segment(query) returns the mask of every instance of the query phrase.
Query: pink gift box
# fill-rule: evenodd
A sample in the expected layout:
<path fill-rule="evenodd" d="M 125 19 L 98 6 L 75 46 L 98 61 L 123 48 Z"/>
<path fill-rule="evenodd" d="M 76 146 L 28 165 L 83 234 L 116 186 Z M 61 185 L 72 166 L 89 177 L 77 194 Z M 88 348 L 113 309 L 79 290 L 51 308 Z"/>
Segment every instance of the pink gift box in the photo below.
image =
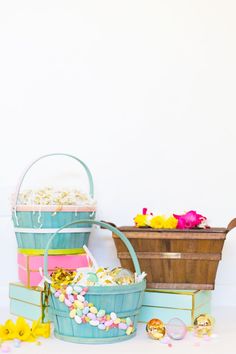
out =
<path fill-rule="evenodd" d="M 42 277 L 39 272 L 39 268 L 42 267 L 43 269 L 44 261 L 44 257 L 37 255 L 27 255 L 18 253 L 18 273 L 19 279 L 21 283 L 28 287 L 37 287 L 42 280 Z M 84 267 L 88 267 L 89 263 L 88 258 L 86 254 L 79 254 L 75 255 L 48 255 L 48 269 L 50 274 L 55 268 L 61 268 L 74 271 L 78 268 Z"/>

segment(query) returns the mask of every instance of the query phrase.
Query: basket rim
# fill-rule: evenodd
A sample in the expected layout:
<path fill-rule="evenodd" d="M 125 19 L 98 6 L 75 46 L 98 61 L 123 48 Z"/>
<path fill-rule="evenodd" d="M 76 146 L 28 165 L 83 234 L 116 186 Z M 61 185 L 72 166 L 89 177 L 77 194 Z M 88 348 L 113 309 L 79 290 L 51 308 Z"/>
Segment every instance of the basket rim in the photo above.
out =
<path fill-rule="evenodd" d="M 131 293 L 129 292 L 144 291 L 146 288 L 146 279 L 141 280 L 143 281 L 137 283 L 124 285 L 120 285 L 100 286 L 87 286 L 89 295 L 95 295 L 93 294 L 99 295 L 103 295 L 112 294 L 110 295 L 122 294 Z"/>
<path fill-rule="evenodd" d="M 87 206 L 67 205 L 26 205 L 18 204 L 16 207 L 16 211 L 31 212 L 31 211 L 46 212 L 94 212 L 96 211 L 96 206 Z M 14 210 L 13 207 L 12 210 Z"/>

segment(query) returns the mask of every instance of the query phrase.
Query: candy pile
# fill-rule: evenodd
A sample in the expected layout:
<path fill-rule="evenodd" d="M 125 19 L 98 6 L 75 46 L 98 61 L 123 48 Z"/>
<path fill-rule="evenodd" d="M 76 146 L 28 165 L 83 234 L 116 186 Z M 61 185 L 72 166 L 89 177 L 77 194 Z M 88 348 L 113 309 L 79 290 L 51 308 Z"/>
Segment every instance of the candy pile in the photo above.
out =
<path fill-rule="evenodd" d="M 83 286 L 104 286 L 125 285 L 133 284 L 136 282 L 135 275 L 135 274 L 130 271 L 129 270 L 118 267 L 111 270 L 108 268 L 104 268 L 100 267 L 95 271 L 93 271 L 86 269 L 83 272 L 80 268 L 77 274 L 76 279 L 82 287 Z"/>
<path fill-rule="evenodd" d="M 19 195 L 18 204 L 23 205 L 60 205 L 58 206 L 66 205 L 89 206 L 95 206 L 95 201 L 87 194 L 80 191 L 76 189 L 66 189 L 66 188 L 58 190 L 51 187 L 44 187 L 46 188 L 36 189 L 37 190 L 30 189 L 22 191 Z"/>
<path fill-rule="evenodd" d="M 106 315 L 106 311 L 103 309 L 97 309 L 93 303 L 89 303 L 86 300 L 86 295 L 89 290 L 88 287 L 83 287 L 78 283 L 69 285 L 64 289 L 57 290 L 51 287 L 51 291 L 56 299 L 57 297 L 58 300 L 66 305 L 70 309 L 69 315 L 71 319 L 74 319 L 77 324 L 84 324 L 86 323 L 98 328 L 98 329 L 107 331 L 113 328 L 117 328 L 126 332 L 126 335 L 131 335 L 134 331 L 134 326 L 132 321 L 129 317 L 125 318 L 119 318 L 114 311 Z"/>

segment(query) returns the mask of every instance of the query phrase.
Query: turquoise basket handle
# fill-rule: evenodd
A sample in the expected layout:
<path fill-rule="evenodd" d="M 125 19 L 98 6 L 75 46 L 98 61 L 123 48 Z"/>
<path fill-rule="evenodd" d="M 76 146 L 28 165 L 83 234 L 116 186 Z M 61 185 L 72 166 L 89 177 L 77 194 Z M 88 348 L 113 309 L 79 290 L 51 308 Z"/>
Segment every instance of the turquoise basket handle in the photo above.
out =
<path fill-rule="evenodd" d="M 133 262 L 135 271 L 137 275 L 140 275 L 141 273 L 139 262 L 133 247 L 130 242 L 122 232 L 121 232 L 116 228 L 104 222 L 93 220 L 89 220 L 85 219 L 83 220 L 75 221 L 71 223 L 65 225 L 59 229 L 50 238 L 46 246 L 44 256 L 44 272 L 45 276 L 49 277 L 48 270 L 48 251 L 50 247 L 52 240 L 56 237 L 57 237 L 58 233 L 65 228 L 70 227 L 73 225 L 77 224 L 81 224 L 98 225 L 104 228 L 109 230 L 115 234 L 120 238 L 127 248 L 129 252 Z"/>
<path fill-rule="evenodd" d="M 13 209 L 16 210 L 16 207 L 19 196 L 20 190 L 24 180 L 27 174 L 32 167 L 34 165 L 39 161 L 45 158 L 53 156 L 66 156 L 71 158 L 79 162 L 84 168 L 86 172 L 89 182 L 89 193 L 92 198 L 94 197 L 94 188 L 92 175 L 89 169 L 85 163 L 83 161 L 72 155 L 64 153 L 50 153 L 52 154 L 47 154 L 40 157 L 33 161 L 26 169 L 23 174 L 17 187 L 13 203 Z"/>

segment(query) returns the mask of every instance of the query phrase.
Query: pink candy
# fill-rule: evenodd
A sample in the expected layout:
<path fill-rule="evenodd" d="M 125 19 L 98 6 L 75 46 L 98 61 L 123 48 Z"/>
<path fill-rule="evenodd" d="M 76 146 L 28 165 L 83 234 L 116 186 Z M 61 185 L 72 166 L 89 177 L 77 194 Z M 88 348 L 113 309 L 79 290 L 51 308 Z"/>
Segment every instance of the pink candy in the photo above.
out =
<path fill-rule="evenodd" d="M 64 302 L 66 306 L 71 307 L 72 306 L 72 302 L 66 298 Z"/>
<path fill-rule="evenodd" d="M 127 329 L 127 325 L 126 324 L 121 322 L 121 323 L 118 324 L 118 328 L 121 329 L 126 330 Z"/>
<path fill-rule="evenodd" d="M 105 321 L 105 326 L 108 327 L 109 327 L 113 324 L 113 320 L 107 320 L 109 321 Z"/>
<path fill-rule="evenodd" d="M 95 320 L 96 319 L 96 315 L 92 313 L 88 313 L 87 316 L 89 318 L 92 320 Z"/>

